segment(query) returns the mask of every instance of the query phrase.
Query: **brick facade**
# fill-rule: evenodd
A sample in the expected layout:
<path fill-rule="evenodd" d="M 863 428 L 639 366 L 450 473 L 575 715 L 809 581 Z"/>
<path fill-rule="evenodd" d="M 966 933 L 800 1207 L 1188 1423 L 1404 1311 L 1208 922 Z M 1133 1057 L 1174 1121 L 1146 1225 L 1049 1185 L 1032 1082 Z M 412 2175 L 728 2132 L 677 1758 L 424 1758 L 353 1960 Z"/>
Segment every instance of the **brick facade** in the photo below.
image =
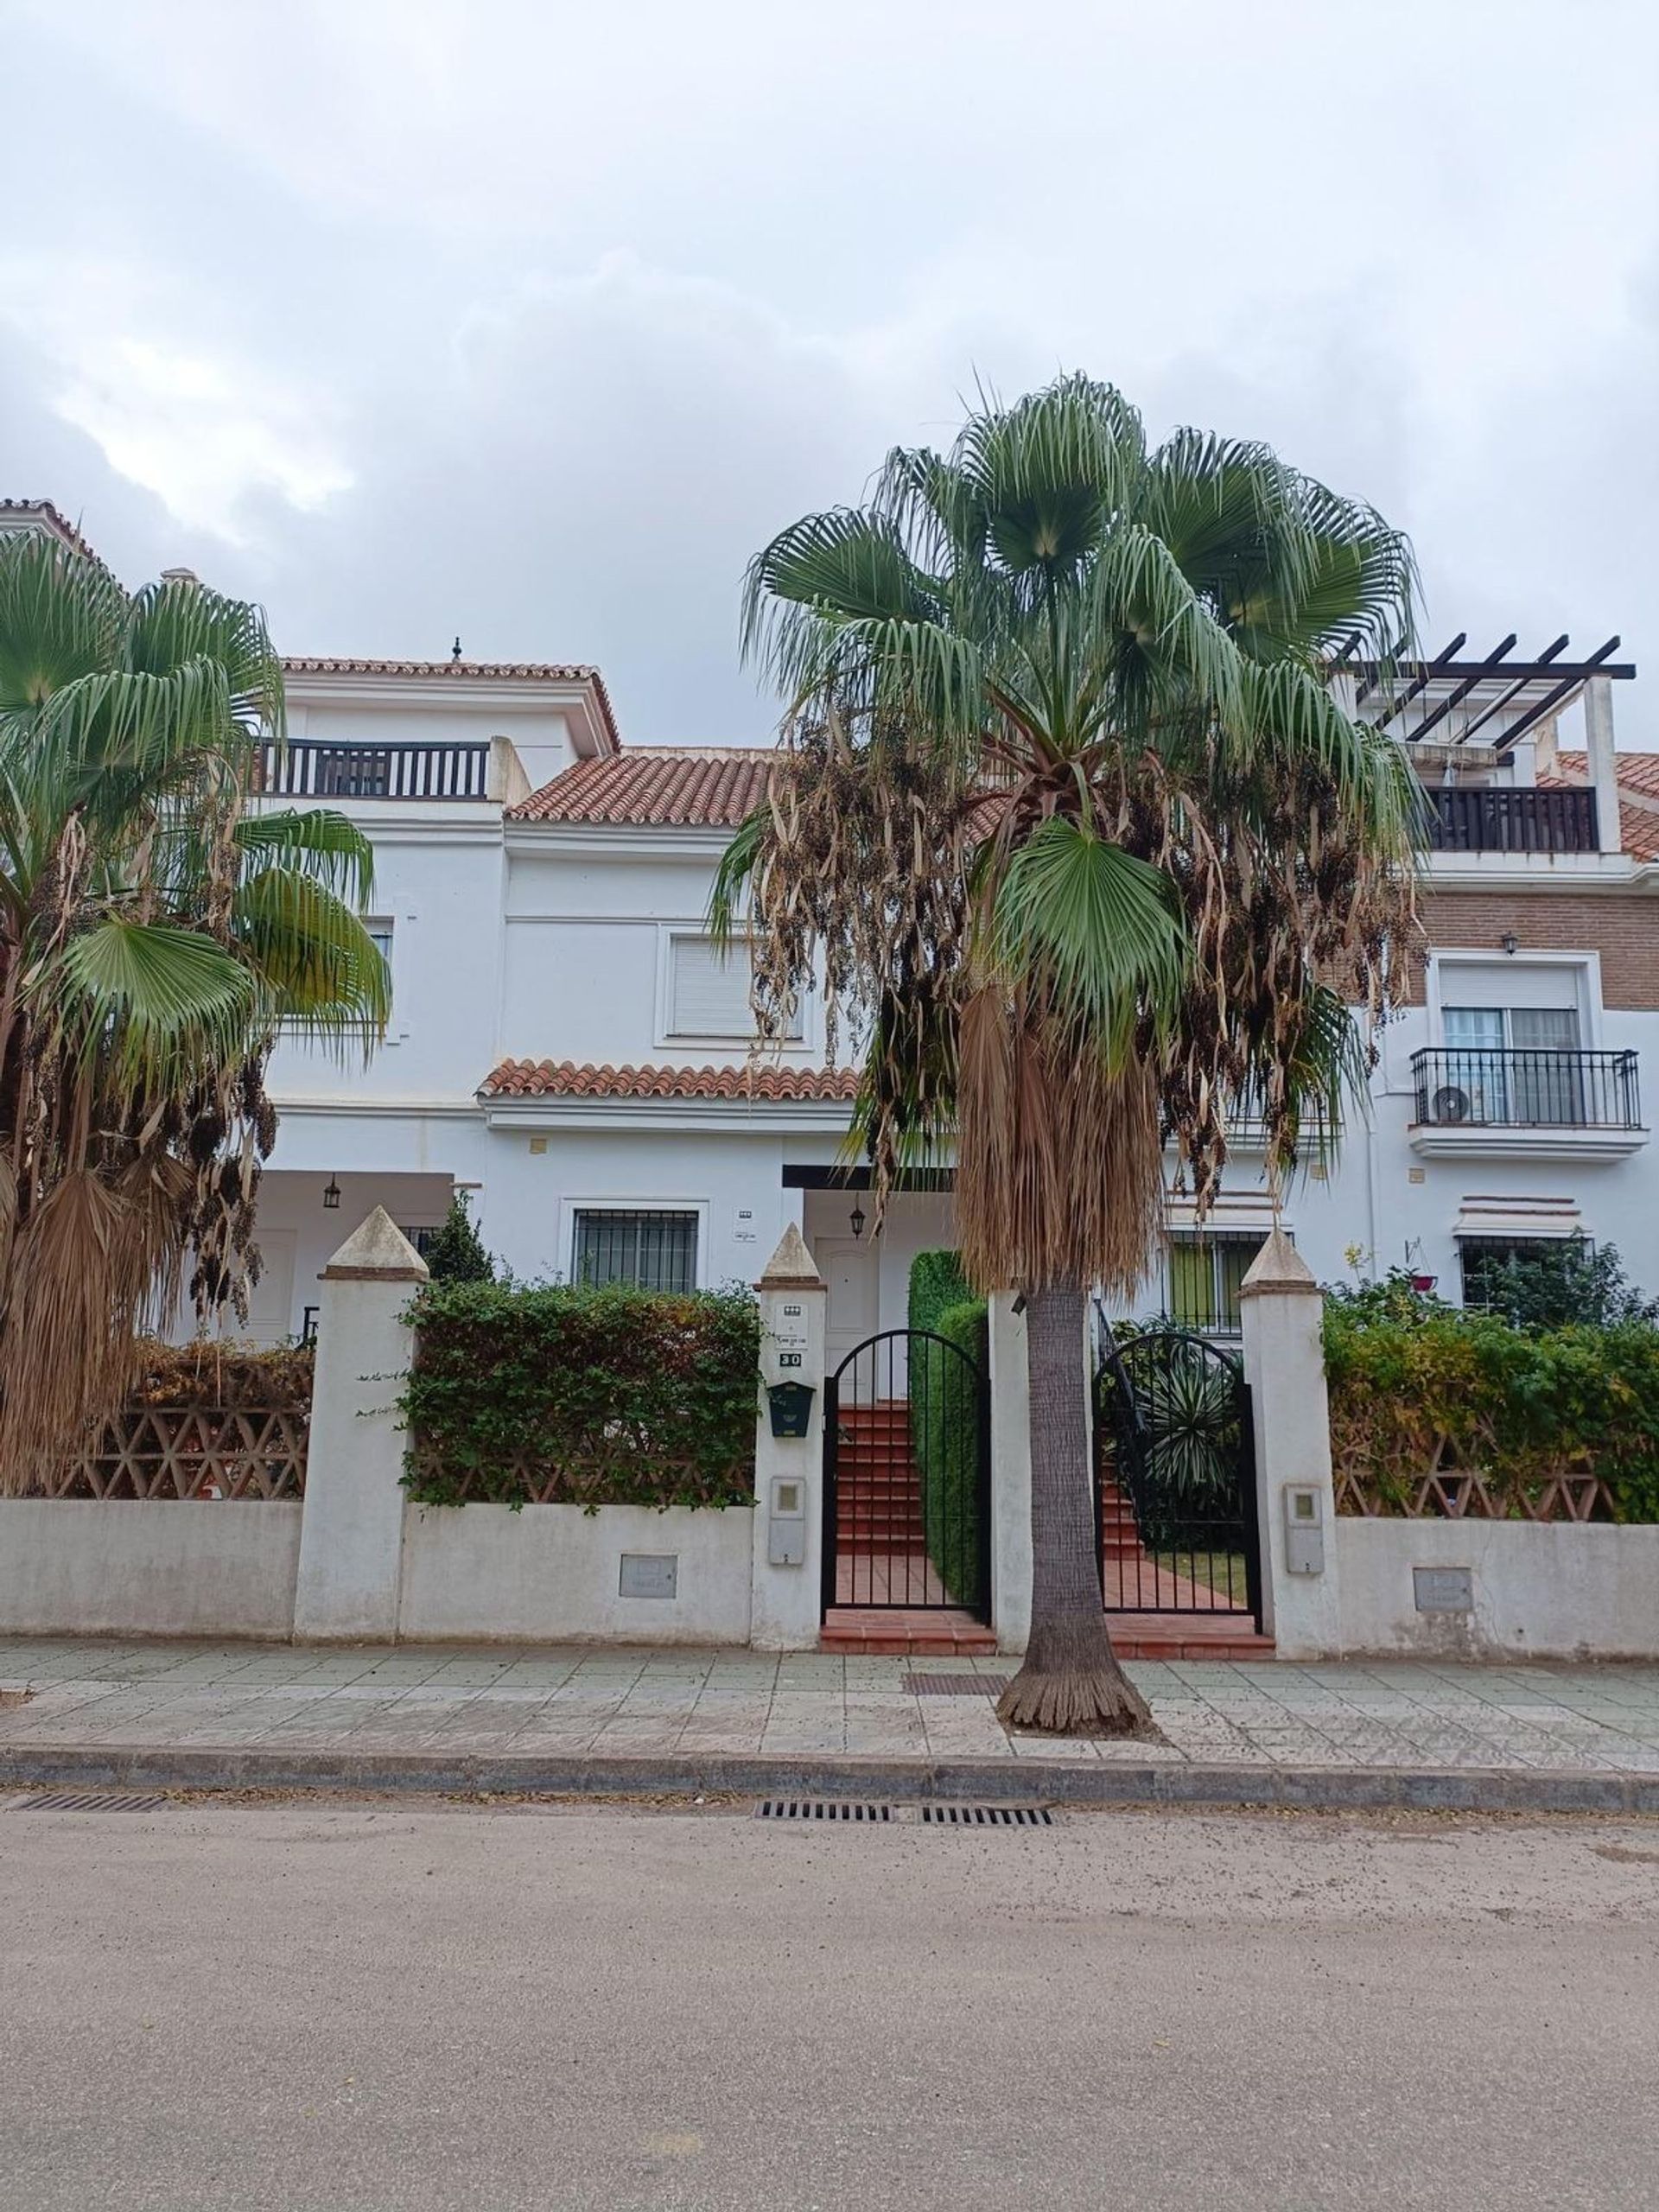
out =
<path fill-rule="evenodd" d="M 1639 895 L 1606 896 L 1571 893 L 1520 896 L 1502 892 L 1428 891 L 1421 901 L 1428 944 L 1449 950 L 1500 950 L 1503 935 L 1511 931 L 1518 940 L 1518 951 L 1596 951 L 1600 957 L 1604 1005 L 1611 1009 L 1631 1011 L 1659 1010 L 1659 903 Z M 1424 1002 L 1424 967 L 1418 963 L 1413 977 L 1412 1002 Z"/>

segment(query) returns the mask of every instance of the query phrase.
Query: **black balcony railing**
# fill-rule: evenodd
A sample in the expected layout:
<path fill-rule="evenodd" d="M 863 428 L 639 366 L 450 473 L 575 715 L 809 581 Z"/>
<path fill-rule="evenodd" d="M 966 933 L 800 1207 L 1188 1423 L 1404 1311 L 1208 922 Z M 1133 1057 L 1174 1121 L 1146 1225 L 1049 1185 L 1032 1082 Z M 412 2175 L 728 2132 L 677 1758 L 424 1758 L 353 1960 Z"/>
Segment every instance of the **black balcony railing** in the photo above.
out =
<path fill-rule="evenodd" d="M 487 742 L 348 745 L 298 739 L 281 747 L 266 745 L 257 765 L 256 789 L 268 795 L 345 799 L 483 799 L 487 794 L 489 747 Z"/>
<path fill-rule="evenodd" d="M 1416 1124 L 1435 1128 L 1488 1127 L 1636 1130 L 1642 1128 L 1636 1053 L 1544 1048 L 1419 1050 L 1413 1057 Z"/>
<path fill-rule="evenodd" d="M 1594 853 L 1599 850 L 1596 793 L 1589 788 L 1549 789 L 1514 786 L 1428 789 L 1425 794 L 1429 804 L 1429 844 L 1437 851 L 1564 854 Z"/>

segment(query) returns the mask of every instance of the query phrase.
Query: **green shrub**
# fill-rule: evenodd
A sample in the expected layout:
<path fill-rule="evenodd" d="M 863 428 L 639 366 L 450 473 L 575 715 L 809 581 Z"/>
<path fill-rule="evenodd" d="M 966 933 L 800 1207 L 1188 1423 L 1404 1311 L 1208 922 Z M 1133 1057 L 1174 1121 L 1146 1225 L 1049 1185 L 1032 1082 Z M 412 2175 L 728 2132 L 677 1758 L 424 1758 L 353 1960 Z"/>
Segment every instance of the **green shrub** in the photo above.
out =
<path fill-rule="evenodd" d="M 957 1344 L 974 1363 L 974 1371 L 945 1344 L 912 1342 L 910 1351 L 911 1444 L 920 1478 L 924 1525 L 929 1557 L 954 1601 L 969 1605 L 980 1603 L 980 1536 L 978 1390 L 974 1374 L 984 1375 L 988 1356 L 987 1302 L 974 1294 L 953 1249 L 922 1251 L 912 1262 L 908 1287 L 908 1326 Z"/>
<path fill-rule="evenodd" d="M 1213 1544 L 1216 1524 L 1236 1516 L 1244 1402 L 1233 1366 L 1185 1331 L 1154 1323 L 1139 1327 L 1115 1324 L 1123 1371 L 1129 1377 L 1142 1425 L 1139 1441 L 1130 1437 L 1117 1374 L 1109 1363 L 1095 1372 L 1095 1411 L 1097 1432 L 1109 1438 L 1116 1476 L 1133 1497 L 1141 1539 L 1154 1550 Z"/>
<path fill-rule="evenodd" d="M 430 1279 L 433 1282 L 473 1282 L 494 1281 L 495 1269 L 471 1217 L 467 1195 L 458 1192 L 453 1198 L 448 1215 L 428 1247 L 425 1257 Z"/>
<path fill-rule="evenodd" d="M 1507 1511 L 1518 1517 L 1558 1474 L 1595 1475 L 1605 1484 L 1615 1517 L 1624 1522 L 1659 1522 L 1659 1330 L 1637 1320 L 1606 1327 L 1518 1328 L 1494 1313 L 1457 1311 L 1424 1302 L 1420 1311 L 1375 1314 L 1334 1298 L 1325 1304 L 1325 1334 L 1333 1447 L 1338 1464 L 1357 1470 L 1383 1510 L 1401 1510 L 1442 1447 L 1444 1465 L 1479 1473 Z"/>
<path fill-rule="evenodd" d="M 416 1354 L 400 1405 L 410 1440 L 404 1480 L 412 1499 L 426 1504 L 564 1503 L 711 1507 L 752 1503 L 760 1329 L 758 1305 L 747 1291 L 666 1294 L 622 1287 L 536 1286 L 469 1282 L 429 1284 L 410 1311 L 418 1332 Z"/>
<path fill-rule="evenodd" d="M 962 1269 L 959 1255 L 953 1249 L 918 1252 L 911 1264 L 908 1280 L 908 1326 L 912 1330 L 936 1330 L 943 1314 L 972 1299 L 975 1294 Z"/>
<path fill-rule="evenodd" d="M 981 1503 L 978 1482 L 980 1399 L 988 1351 L 988 1307 L 985 1300 L 970 1296 L 938 1314 L 931 1333 L 947 1342 L 911 1343 L 912 1445 L 921 1479 L 923 1516 L 928 1555 L 950 1596 L 959 1605 L 979 1605 L 984 1598 L 981 1580 Z M 918 1419 L 918 1404 L 925 1408 L 925 1419 Z"/>

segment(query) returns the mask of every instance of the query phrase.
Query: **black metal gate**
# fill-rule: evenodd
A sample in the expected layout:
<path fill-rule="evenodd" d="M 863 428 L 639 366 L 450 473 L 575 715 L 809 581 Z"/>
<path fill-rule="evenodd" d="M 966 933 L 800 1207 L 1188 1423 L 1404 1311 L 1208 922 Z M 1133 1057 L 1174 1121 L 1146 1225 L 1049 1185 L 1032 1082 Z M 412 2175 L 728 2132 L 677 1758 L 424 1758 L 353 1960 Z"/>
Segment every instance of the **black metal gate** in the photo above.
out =
<path fill-rule="evenodd" d="M 825 1395 L 825 1541 L 823 1600 L 825 1611 L 836 1607 L 963 1610 L 988 1621 L 990 1608 L 989 1390 L 980 1363 L 960 1344 L 931 1332 L 897 1330 L 880 1332 L 850 1351 L 827 1382 Z"/>
<path fill-rule="evenodd" d="M 1107 1611 L 1232 1615 L 1261 1624 L 1261 1548 L 1250 1395 L 1239 1359 L 1201 1336 L 1159 1327 L 1116 1339 L 1103 1316 L 1097 1316 L 1094 1398 L 1096 1522 L 1103 1604 Z"/>

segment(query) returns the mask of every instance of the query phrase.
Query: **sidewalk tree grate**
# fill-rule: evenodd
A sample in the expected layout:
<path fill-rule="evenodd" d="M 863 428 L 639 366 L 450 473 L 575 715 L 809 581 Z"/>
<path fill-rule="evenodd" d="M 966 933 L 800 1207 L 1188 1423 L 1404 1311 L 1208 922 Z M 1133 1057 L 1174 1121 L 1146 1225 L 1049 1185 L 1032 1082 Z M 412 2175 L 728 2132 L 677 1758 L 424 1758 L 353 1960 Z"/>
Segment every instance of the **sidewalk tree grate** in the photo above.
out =
<path fill-rule="evenodd" d="M 34 1795 L 11 1808 L 21 1811 L 127 1812 L 152 1810 L 165 1807 L 168 1800 L 164 1793 L 123 1793 L 64 1790 Z"/>
<path fill-rule="evenodd" d="M 1053 1826 L 1053 1816 L 1046 1808 L 1033 1806 L 941 1803 L 925 1803 L 920 1808 L 924 1826 L 1049 1827 Z"/>
<path fill-rule="evenodd" d="M 918 1696 L 955 1696 L 979 1694 L 999 1698 L 1008 1687 L 1011 1677 L 1006 1675 L 979 1675 L 965 1672 L 918 1672 L 906 1675 L 903 1685 L 907 1693 Z"/>
<path fill-rule="evenodd" d="M 765 1820 L 869 1823 L 891 1822 L 894 1809 L 890 1804 L 857 1801 L 772 1798 L 762 1801 L 757 1809 L 757 1816 Z"/>

